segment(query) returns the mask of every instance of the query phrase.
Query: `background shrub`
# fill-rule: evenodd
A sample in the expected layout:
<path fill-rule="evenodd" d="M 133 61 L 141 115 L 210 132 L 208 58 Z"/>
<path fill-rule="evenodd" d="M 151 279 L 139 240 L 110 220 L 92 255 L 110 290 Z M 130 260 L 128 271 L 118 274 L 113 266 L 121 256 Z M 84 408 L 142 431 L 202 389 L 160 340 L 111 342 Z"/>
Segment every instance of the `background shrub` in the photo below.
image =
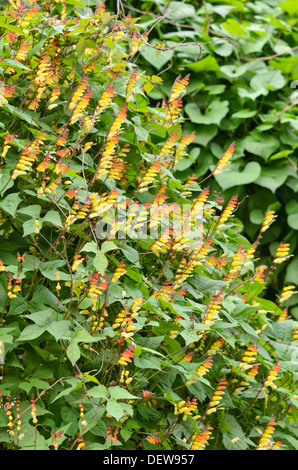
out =
<path fill-rule="evenodd" d="M 161 100 L 170 92 L 172 80 L 182 71 L 190 74 L 189 86 L 184 101 L 185 130 L 196 130 L 196 137 L 189 152 L 191 156 L 185 156 L 176 167 L 177 178 L 185 180 L 194 172 L 199 181 L 209 175 L 225 147 L 236 139 L 237 143 L 230 171 L 219 174 L 210 183 L 211 187 L 228 196 L 237 193 L 242 203 L 237 213 L 248 239 L 253 241 L 268 208 L 277 212 L 279 221 L 262 239 L 258 253 L 264 264 L 268 263 L 275 251 L 280 239 L 290 243 L 294 257 L 280 272 L 272 287 L 271 298 L 275 298 L 279 288 L 286 282 L 297 284 L 297 239 L 298 217 L 297 180 L 297 90 L 298 70 L 297 35 L 297 5 L 293 2 L 268 1 L 256 2 L 234 1 L 202 1 L 169 2 L 163 1 L 149 1 L 131 2 L 129 9 L 133 16 L 139 16 L 143 29 L 151 29 L 160 14 L 165 16 L 150 33 L 152 43 L 165 40 L 169 48 L 182 43 L 180 48 L 172 48 L 160 54 L 158 60 L 152 61 L 153 50 L 148 47 L 141 52 L 139 60 L 144 59 L 142 64 L 149 73 L 160 73 L 164 68 L 163 83 L 148 94 L 152 99 Z M 297 317 L 297 294 L 289 302 L 292 314 Z M 187 44 L 204 44 L 201 53 L 198 46 L 187 46 Z"/>

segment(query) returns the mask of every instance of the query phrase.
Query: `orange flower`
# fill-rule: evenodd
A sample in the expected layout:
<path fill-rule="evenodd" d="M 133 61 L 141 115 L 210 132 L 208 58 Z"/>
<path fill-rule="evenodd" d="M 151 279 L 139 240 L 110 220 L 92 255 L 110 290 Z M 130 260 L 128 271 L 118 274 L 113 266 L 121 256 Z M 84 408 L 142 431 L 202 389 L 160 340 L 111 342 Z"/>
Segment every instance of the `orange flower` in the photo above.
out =
<path fill-rule="evenodd" d="M 107 435 L 108 439 L 109 439 L 113 442 L 117 441 L 117 436 L 119 428 L 117 427 L 114 432 L 114 434 L 112 434 L 111 428 L 112 427 L 108 426 Z"/>
<path fill-rule="evenodd" d="M 40 162 L 36 168 L 36 171 L 43 173 L 48 167 L 49 165 L 50 157 L 47 155 L 41 163 Z"/>
<path fill-rule="evenodd" d="M 272 447 L 271 451 L 272 450 L 278 450 L 279 448 L 282 444 L 283 443 L 279 440 L 277 440 Z"/>
<path fill-rule="evenodd" d="M 281 263 L 286 260 L 290 257 L 289 252 L 290 248 L 290 244 L 288 243 L 281 242 L 275 254 L 273 262 L 274 263 L 278 264 Z"/>
<path fill-rule="evenodd" d="M 268 449 L 272 444 L 271 438 L 273 433 L 274 433 L 275 427 L 275 419 L 273 416 L 270 420 L 263 433 L 256 448 L 256 450 L 261 450 Z"/>
<path fill-rule="evenodd" d="M 226 207 L 223 211 L 219 218 L 218 223 L 218 228 L 222 226 L 228 219 L 232 214 L 234 211 L 237 204 L 238 199 L 238 195 L 233 195 Z"/>
<path fill-rule="evenodd" d="M 156 181 L 156 176 L 160 173 L 161 169 L 160 162 L 156 161 L 152 163 L 152 164 L 146 172 L 144 176 L 142 178 L 141 182 L 139 186 L 139 192 L 147 191 L 148 190 L 148 186 Z"/>
<path fill-rule="evenodd" d="M 215 412 L 216 412 L 225 392 L 224 391 L 226 388 L 227 382 L 225 376 L 219 381 L 219 382 L 207 407 L 206 414 L 207 415 L 211 414 Z"/>
<path fill-rule="evenodd" d="M 44 134 L 42 134 L 34 140 L 31 144 L 27 144 L 22 152 L 14 170 L 13 169 L 12 178 L 14 180 L 20 175 L 24 175 L 31 170 L 33 163 L 36 159 L 41 150 L 40 147 L 44 139 Z"/>
<path fill-rule="evenodd" d="M 25 41 L 23 41 L 17 53 L 14 58 L 14 60 L 21 61 L 19 62 L 24 61 L 29 51 L 29 43 Z"/>
<path fill-rule="evenodd" d="M 137 30 L 136 32 L 134 32 L 129 53 L 129 57 L 131 57 L 137 53 L 142 44 L 145 44 L 148 36 L 148 33 L 144 33 L 142 36 Z"/>
<path fill-rule="evenodd" d="M 251 362 L 255 362 L 256 356 L 258 352 L 258 348 L 252 344 L 248 346 L 248 347 L 244 353 L 243 357 L 242 357 L 240 362 L 238 366 L 241 370 L 242 369 L 246 370 L 252 368 Z"/>
<path fill-rule="evenodd" d="M 275 212 L 275 211 L 270 210 L 266 212 L 265 217 L 262 224 L 260 231 L 260 233 L 262 233 L 266 231 L 273 222 L 276 217 Z"/>
<path fill-rule="evenodd" d="M 177 140 L 178 135 L 176 131 L 168 137 L 166 141 L 163 145 L 158 153 L 158 158 L 160 162 L 164 165 L 165 165 L 169 162 L 168 158 L 172 155 L 173 149 Z"/>
<path fill-rule="evenodd" d="M 207 307 L 202 320 L 202 324 L 211 325 L 213 325 L 215 320 L 217 319 L 218 321 L 219 317 L 218 315 L 221 307 L 221 305 L 223 300 L 222 291 L 220 293 L 216 294 L 213 295 Z"/>
<path fill-rule="evenodd" d="M 191 191 L 187 189 L 188 187 L 189 186 L 194 183 L 197 183 L 197 176 L 194 174 L 187 179 L 187 180 L 184 185 L 185 187 L 185 188 L 181 193 L 182 196 L 187 197 L 191 195 L 192 193 Z"/>
<path fill-rule="evenodd" d="M 131 76 L 126 86 L 125 85 L 126 93 L 125 98 L 126 102 L 129 102 L 131 99 L 133 95 L 133 88 L 135 83 L 137 79 L 137 74 L 135 71 Z"/>
<path fill-rule="evenodd" d="M 125 350 L 120 357 L 117 362 L 121 365 L 127 365 L 128 362 L 130 362 L 131 364 L 132 360 L 131 360 L 134 356 L 134 354 L 133 349 L 134 351 L 134 346 L 131 346 Z"/>
<path fill-rule="evenodd" d="M 279 371 L 280 371 L 280 363 L 278 360 L 276 363 L 269 372 L 264 382 L 264 387 L 268 387 L 269 386 L 273 389 L 277 389 L 277 387 L 274 381 L 277 380 Z"/>
<path fill-rule="evenodd" d="M 213 175 L 216 175 L 222 172 L 222 169 L 228 165 L 229 164 L 234 152 L 235 146 L 235 142 L 233 142 L 219 160 L 216 165 L 213 171 Z"/>
<path fill-rule="evenodd" d="M 281 304 L 290 298 L 293 294 L 297 293 L 298 292 L 294 290 L 295 288 L 294 284 L 289 286 L 285 286 L 282 291 L 279 300 L 279 304 Z"/>
<path fill-rule="evenodd" d="M 108 136 L 107 138 L 108 140 L 118 133 L 122 124 L 126 118 L 127 112 L 126 104 L 124 103 L 121 108 L 118 114 L 112 124 L 108 132 Z"/>
<path fill-rule="evenodd" d="M 88 84 L 88 76 L 86 75 L 84 75 L 81 82 L 77 88 L 72 96 L 71 100 L 68 106 L 69 109 L 74 109 L 79 100 L 81 99 L 85 92 L 87 88 Z"/>
<path fill-rule="evenodd" d="M 175 81 L 171 90 L 169 99 L 172 101 L 178 98 L 185 90 L 187 86 L 189 81 L 190 76 L 189 74 L 182 78 L 180 77 L 182 76 L 178 76 Z"/>
<path fill-rule="evenodd" d="M 90 286 L 88 290 L 88 296 L 93 298 L 95 301 L 97 297 L 101 295 L 103 291 L 107 288 L 106 276 L 104 275 L 100 277 L 98 272 L 95 272 L 92 277 L 90 275 L 90 279 L 91 283 Z"/>
<path fill-rule="evenodd" d="M 115 283 L 118 279 L 126 273 L 125 264 L 122 262 L 120 262 L 116 270 L 113 275 L 112 280 L 111 278 L 111 283 Z"/>
<path fill-rule="evenodd" d="M 75 272 L 80 264 L 84 261 L 84 258 L 81 257 L 81 255 L 76 255 L 75 254 L 74 259 L 72 266 L 72 271 Z"/>
<path fill-rule="evenodd" d="M 256 273 L 255 277 L 255 281 L 260 282 L 258 283 L 263 283 L 264 281 L 265 276 L 264 272 L 267 268 L 267 266 L 265 265 L 260 265 L 255 268 Z"/>
<path fill-rule="evenodd" d="M 175 404 L 174 416 L 175 415 L 183 415 L 182 419 L 183 419 L 184 422 L 187 418 L 187 417 L 192 415 L 192 411 L 196 410 L 197 408 L 197 399 L 195 396 L 191 401 L 188 397 L 187 401 L 182 400 L 177 404 Z"/>
<path fill-rule="evenodd" d="M 87 107 L 92 96 L 92 90 L 90 87 L 84 94 L 80 100 L 75 104 L 74 109 L 72 116 L 70 120 L 70 124 L 72 124 L 76 122 L 82 115 L 86 107 Z"/>
<path fill-rule="evenodd" d="M 119 139 L 119 135 L 120 134 L 116 133 L 108 140 L 104 149 L 101 155 L 100 161 L 96 175 L 97 179 L 101 178 L 109 173 L 109 171 L 112 167 L 113 166 L 115 149 Z"/>
<path fill-rule="evenodd" d="M 246 256 L 246 254 L 242 246 L 239 246 L 236 252 L 232 257 L 232 259 L 230 267 L 228 272 L 224 279 L 224 280 L 229 281 L 231 281 L 236 278 L 239 274 L 243 266 Z"/>
<path fill-rule="evenodd" d="M 31 400 L 31 415 L 33 419 L 33 423 L 36 424 L 37 424 L 38 420 L 37 422 L 36 412 L 36 408 L 35 404 L 34 395 L 32 395 L 30 402 Z"/>
<path fill-rule="evenodd" d="M 200 426 L 201 432 L 197 435 L 192 436 L 190 449 L 193 450 L 204 450 L 205 447 L 211 437 L 211 432 L 213 428 L 211 426 L 207 425 L 206 427 Z"/>
<path fill-rule="evenodd" d="M 198 376 L 203 377 L 211 368 L 213 363 L 213 359 L 212 355 L 209 355 L 207 359 L 202 363 L 196 371 L 196 373 Z"/>
<path fill-rule="evenodd" d="M 258 370 L 259 366 L 260 365 L 256 364 L 247 372 L 247 375 L 253 378 L 255 378 L 258 373 Z"/>
<path fill-rule="evenodd" d="M 147 441 L 152 444 L 155 445 L 159 444 L 161 441 L 159 437 L 158 438 L 159 434 L 157 433 L 153 433 L 155 434 L 152 434 L 146 438 Z"/>
<path fill-rule="evenodd" d="M 181 360 L 181 362 L 191 362 L 192 358 L 194 353 L 193 352 L 186 354 Z"/>
<path fill-rule="evenodd" d="M 114 85 L 109 84 L 106 89 L 102 94 L 101 97 L 98 102 L 95 109 L 95 116 L 97 117 L 102 111 L 108 107 L 112 100 L 115 96 L 116 92 L 115 87 Z"/>
<path fill-rule="evenodd" d="M 225 340 L 224 339 L 220 337 L 219 339 L 214 342 L 208 350 L 207 353 L 208 355 L 215 354 L 221 347 L 225 342 Z"/>

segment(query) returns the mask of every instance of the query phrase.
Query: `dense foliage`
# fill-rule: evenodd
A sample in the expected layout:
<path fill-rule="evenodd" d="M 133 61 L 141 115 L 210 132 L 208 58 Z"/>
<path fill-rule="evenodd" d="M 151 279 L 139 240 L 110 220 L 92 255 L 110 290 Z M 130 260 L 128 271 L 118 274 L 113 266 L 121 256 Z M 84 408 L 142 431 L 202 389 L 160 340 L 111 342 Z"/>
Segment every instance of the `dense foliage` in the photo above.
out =
<path fill-rule="evenodd" d="M 296 287 L 287 283 L 279 292 L 275 302 L 267 298 L 267 287 L 271 285 L 280 265 L 288 263 L 291 245 L 281 240 L 267 267 L 254 255 L 264 237 L 277 222 L 274 211 L 267 211 L 252 244 L 243 235 L 243 227 L 235 216 L 241 201 L 236 193 L 224 197 L 211 188 L 213 179 L 229 169 L 234 154 L 239 152 L 238 137 L 231 142 L 218 140 L 221 156 L 211 171 L 209 181 L 180 180 L 174 172 L 197 137 L 182 121 L 182 99 L 190 83 L 186 72 L 171 81 L 171 91 L 158 107 L 150 94 L 163 83 L 163 75 L 148 73 L 137 60 L 139 52 L 151 50 L 153 64 L 158 61 L 166 44 L 149 45 L 150 34 L 146 34 L 118 1 L 119 11 L 110 14 L 103 4 L 90 8 L 90 2 L 77 0 L 56 3 L 11 1 L 0 13 L 1 76 L 0 271 L 0 353 L 1 375 L 0 440 L 2 449 L 89 449 L 197 449 L 297 449 L 297 321 L 288 315 L 285 305 Z"/>
<path fill-rule="evenodd" d="M 168 49 L 160 55 L 158 60 L 152 60 L 152 50 L 148 48 L 141 52 L 142 63 L 149 74 L 167 69 L 163 74 L 164 83 L 150 92 L 150 97 L 159 100 L 170 92 L 172 82 L 182 71 L 191 75 L 185 98 L 185 127 L 189 132 L 196 130 L 196 137 L 190 149 L 190 156 L 185 156 L 177 166 L 177 178 L 185 180 L 194 173 L 199 180 L 209 174 L 222 151 L 223 146 L 238 140 L 230 170 L 215 176 L 210 186 L 228 196 L 236 192 L 243 202 L 237 214 L 243 225 L 247 238 L 253 241 L 266 211 L 270 209 L 277 212 L 279 223 L 263 236 L 258 252 L 263 264 L 267 264 L 277 248 L 280 239 L 290 243 L 293 257 L 290 263 L 281 268 L 270 294 L 273 300 L 284 282 L 298 283 L 297 231 L 298 227 L 297 169 L 298 97 L 298 52 L 297 48 L 298 32 L 298 5 L 296 1 L 269 0 L 248 2 L 240 0 L 206 1 L 191 1 L 142 0 L 137 4 L 129 1 L 131 14 L 138 17 L 145 31 L 157 23 L 159 15 L 165 16 L 150 33 L 151 42 L 166 41 Z M 297 318 L 297 295 L 291 299 L 291 312 Z M 201 52 L 198 47 L 195 43 L 203 44 Z"/>

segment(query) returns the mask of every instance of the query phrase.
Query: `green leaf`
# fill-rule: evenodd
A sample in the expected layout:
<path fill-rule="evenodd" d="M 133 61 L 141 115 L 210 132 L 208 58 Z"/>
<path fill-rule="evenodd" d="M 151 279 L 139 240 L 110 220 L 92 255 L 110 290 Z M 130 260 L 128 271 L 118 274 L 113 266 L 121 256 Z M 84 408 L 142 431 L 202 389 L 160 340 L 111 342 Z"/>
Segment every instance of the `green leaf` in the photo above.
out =
<path fill-rule="evenodd" d="M 108 264 L 108 260 L 104 253 L 103 254 L 100 250 L 95 256 L 95 257 L 93 260 L 93 265 L 97 271 L 101 274 L 102 274 L 106 271 Z"/>
<path fill-rule="evenodd" d="M 67 348 L 66 351 L 67 356 L 73 366 L 79 359 L 81 354 L 80 349 L 76 340 L 72 339 L 71 339 Z"/>
<path fill-rule="evenodd" d="M 33 325 L 29 325 L 23 329 L 20 335 L 17 340 L 20 341 L 29 341 L 37 338 L 43 334 L 46 330 L 46 327 L 44 326 L 42 327 L 35 324 Z"/>
<path fill-rule="evenodd" d="M 214 57 L 210 55 L 209 55 L 204 58 L 192 64 L 187 64 L 186 67 L 190 69 L 196 73 L 202 72 L 213 71 L 218 71 L 219 67 L 218 63 Z"/>
<path fill-rule="evenodd" d="M 230 78 L 234 79 L 238 78 L 242 76 L 247 72 L 247 68 L 246 65 L 239 65 L 239 66 L 232 64 L 234 65 L 224 65 L 220 67 L 220 72 Z"/>
<path fill-rule="evenodd" d="M 74 340 L 78 342 L 87 343 L 98 342 L 98 340 L 97 338 L 92 336 L 82 327 L 77 327 L 75 330 L 75 335 Z"/>
<path fill-rule="evenodd" d="M 247 119 L 252 117 L 256 115 L 257 113 L 257 111 L 255 110 L 243 109 L 239 111 L 238 111 L 233 114 L 232 114 L 231 118 L 234 119 Z"/>
<path fill-rule="evenodd" d="M 0 341 L 4 343 L 11 344 L 13 343 L 14 335 L 13 337 L 12 332 L 16 332 L 16 328 L 12 327 L 6 327 L 4 328 L 0 328 Z"/>
<path fill-rule="evenodd" d="M 50 318 L 52 317 L 55 312 L 51 309 L 47 309 L 43 310 L 39 310 L 35 312 L 25 315 L 23 317 L 27 318 L 32 321 L 36 324 L 42 327 L 50 325 L 49 324 Z"/>
<path fill-rule="evenodd" d="M 121 403 L 117 402 L 116 400 L 111 398 L 107 402 L 106 410 L 108 414 L 115 418 L 118 422 L 121 419 L 125 412 Z"/>
<path fill-rule="evenodd" d="M 255 182 L 260 175 L 262 169 L 260 164 L 256 162 L 249 162 L 242 171 L 238 171 L 234 168 L 238 168 L 238 164 L 228 166 L 221 174 L 215 175 L 215 179 L 224 191 L 232 187 L 248 184 Z"/>
<path fill-rule="evenodd" d="M 33 387 L 35 387 L 38 389 L 42 390 L 48 387 L 49 383 L 44 380 L 41 380 L 37 378 L 32 377 L 29 382 L 27 382 L 23 381 L 18 384 L 19 387 L 24 390 L 29 394 Z"/>
<path fill-rule="evenodd" d="M 57 211 L 51 210 L 47 212 L 47 213 L 42 219 L 42 223 L 47 222 L 48 222 L 58 227 L 63 227 L 60 215 Z"/>
<path fill-rule="evenodd" d="M 91 242 L 86 243 L 80 251 L 81 252 L 89 252 L 96 253 L 98 252 L 98 248 L 96 242 L 93 241 Z"/>
<path fill-rule="evenodd" d="M 108 399 L 109 397 L 109 393 L 107 389 L 104 385 L 100 384 L 98 385 L 93 387 L 88 391 L 88 395 L 89 395 L 94 398 L 101 398 Z"/>
<path fill-rule="evenodd" d="M 22 200 L 19 196 L 18 193 L 11 193 L 5 197 L 3 201 L 0 202 L 0 208 L 8 213 L 13 216 L 15 216 L 15 213 L 18 206 Z"/>
<path fill-rule="evenodd" d="M 298 257 L 295 257 L 288 265 L 286 270 L 285 279 L 285 283 L 288 284 L 294 284 L 298 286 Z"/>
<path fill-rule="evenodd" d="M 210 279 L 201 275 L 197 274 L 196 274 L 192 276 L 193 277 L 187 281 L 200 292 L 204 294 L 208 294 L 212 293 L 216 291 L 220 291 L 227 283 L 226 281 Z"/>
<path fill-rule="evenodd" d="M 185 107 L 185 111 L 188 116 L 193 123 L 200 124 L 215 124 L 219 125 L 223 118 L 227 115 L 229 108 L 229 102 L 226 100 L 221 101 L 219 100 L 213 100 L 207 108 L 203 114 L 199 107 L 194 103 L 188 103 Z"/>
<path fill-rule="evenodd" d="M 106 252 L 118 249 L 117 245 L 112 241 L 106 241 L 101 245 L 100 250 L 102 253 L 106 253 Z"/>
<path fill-rule="evenodd" d="M 12 185 L 13 187 L 14 182 L 11 178 L 11 173 L 10 169 L 3 168 L 5 169 L 1 170 L 0 177 L 0 193 L 4 192 L 3 193 L 2 196 Z"/>
<path fill-rule="evenodd" d="M 240 22 L 232 18 L 229 18 L 227 21 L 222 23 L 221 26 L 229 33 L 233 35 L 240 36 L 245 35 L 247 34 L 245 29 L 242 27 Z"/>
<path fill-rule="evenodd" d="M 40 267 L 39 268 L 43 276 L 50 280 L 55 281 L 56 281 L 57 277 L 57 270 L 59 270 L 60 280 L 64 281 L 68 281 L 72 279 L 71 278 L 70 274 L 67 274 L 60 270 L 64 265 L 65 267 L 65 261 L 61 260 L 54 260 L 52 261 L 42 263 Z"/>
<path fill-rule="evenodd" d="M 80 38 L 76 45 L 76 52 L 78 53 L 79 57 L 83 54 L 85 49 L 86 49 L 86 45 L 85 38 L 83 37 L 81 38 Z"/>
<path fill-rule="evenodd" d="M 218 334 L 221 337 L 233 348 L 235 348 L 236 340 L 235 336 L 231 333 L 229 332 L 229 328 L 233 327 L 232 326 L 232 325 L 222 321 L 217 321 L 213 326 L 214 329 Z"/>
<path fill-rule="evenodd" d="M 65 3 L 70 5 L 77 6 L 82 8 L 86 8 L 86 4 L 85 6 L 84 3 L 79 0 L 65 0 Z"/>
<path fill-rule="evenodd" d="M 35 233 L 36 228 L 35 221 L 34 219 L 32 219 L 25 221 L 23 224 L 23 237 L 25 237 L 29 235 L 34 235 Z"/>
<path fill-rule="evenodd" d="M 184 3 L 177 1 L 171 1 L 171 3 L 166 14 L 166 18 L 167 18 L 172 21 L 176 22 L 181 20 L 185 18 L 193 18 L 196 14 L 195 6 L 191 5 L 193 4 Z"/>
<path fill-rule="evenodd" d="M 83 386 L 83 382 L 79 381 L 81 380 L 77 378 L 72 377 L 74 378 L 67 379 L 64 381 L 72 386 L 68 387 L 57 395 L 52 401 L 52 403 L 64 396 L 70 395 L 71 392 L 75 390 L 79 389 Z M 64 382 L 63 380 L 63 384 L 64 386 Z"/>
<path fill-rule="evenodd" d="M 196 342 L 198 339 L 197 330 L 195 331 L 191 329 L 186 329 L 186 328 L 181 331 L 180 332 L 180 336 L 183 337 L 183 338 L 185 342 L 185 346 L 187 346 L 192 343 Z M 196 329 L 198 326 L 198 330 L 200 326 L 196 325 Z M 202 326 L 204 326 L 203 324 Z"/>
<path fill-rule="evenodd" d="M 214 45 L 214 49 L 215 53 L 223 57 L 227 57 L 231 55 L 233 52 L 233 45 L 226 40 L 226 41 L 220 44 L 221 43 L 215 43 Z"/>
<path fill-rule="evenodd" d="M 156 50 L 153 48 L 149 46 L 144 45 L 141 50 L 140 53 L 144 59 L 148 62 L 154 67 L 159 70 L 173 58 L 174 52 L 173 50 L 169 50 L 161 52 Z"/>
<path fill-rule="evenodd" d="M 160 360 L 150 355 L 146 354 L 145 354 L 140 357 L 136 357 L 134 358 L 134 362 L 135 366 L 141 369 L 154 369 L 161 370 Z"/>
<path fill-rule="evenodd" d="M 270 91 L 283 88 L 286 84 L 286 80 L 280 71 L 276 70 L 270 70 L 265 73 L 257 74 L 251 79 L 250 84 L 252 90 L 260 95 L 268 95 Z"/>
<path fill-rule="evenodd" d="M 202 125 L 196 126 L 196 130 L 197 140 L 194 141 L 205 148 L 209 143 L 216 135 L 218 132 L 218 127 L 214 124 L 210 124 L 212 125 Z"/>
<path fill-rule="evenodd" d="M 7 103 L 3 103 L 2 106 L 8 110 L 12 115 L 20 118 L 28 123 L 28 124 L 33 125 L 39 127 L 39 125 L 37 121 L 33 118 L 33 113 L 29 111 L 22 111 Z M 44 127 L 47 127 L 45 124 Z"/>
<path fill-rule="evenodd" d="M 243 143 L 244 148 L 249 152 L 254 155 L 259 156 L 266 160 L 277 150 L 279 146 L 279 142 L 277 138 L 273 136 L 267 134 L 255 132 L 244 138 Z"/>
<path fill-rule="evenodd" d="M 0 17 L 0 28 L 4 28 L 10 31 L 14 32 L 18 34 L 23 35 L 23 32 L 21 28 L 8 24 L 10 23 L 8 22 L 14 20 L 11 18 L 4 17 Z M 1 66 L 1 61 L 0 64 Z"/>
<path fill-rule="evenodd" d="M 59 321 L 55 321 L 51 322 L 50 326 L 47 327 L 47 331 L 52 335 L 55 337 L 56 341 L 58 341 L 65 335 L 69 328 L 69 324 L 70 325 L 68 321 L 61 320 Z"/>
<path fill-rule="evenodd" d="M 126 244 L 120 248 L 126 258 L 132 263 L 136 263 L 139 259 L 139 253 L 137 250 Z"/>
<path fill-rule="evenodd" d="M 271 167 L 265 168 L 267 167 L 262 167 L 260 175 L 256 178 L 255 183 L 261 186 L 269 189 L 274 193 L 278 188 L 284 184 L 288 177 L 288 173 L 287 173 L 286 169 L 277 168 Z"/>
<path fill-rule="evenodd" d="M 7 65 L 14 67 L 17 67 L 22 69 L 31 71 L 32 70 L 20 62 L 16 60 L 12 59 L 3 59 L 5 60 L 0 60 L 0 67 L 2 64 Z M 0 23 L 0 27 L 2 26 Z"/>
<path fill-rule="evenodd" d="M 291 16 L 294 16 L 298 11 L 297 3 L 296 0 L 287 0 L 289 1 L 284 1 L 279 3 L 278 5 Z"/>
<path fill-rule="evenodd" d="M 294 214 L 290 214 L 287 218 L 287 222 L 289 226 L 290 227 L 295 230 L 298 230 L 298 213 Z"/>
<path fill-rule="evenodd" d="M 108 388 L 108 389 L 111 398 L 116 400 L 123 399 L 138 399 L 138 397 L 134 395 L 133 395 L 125 389 L 121 387 L 117 386 L 112 386 Z"/>
<path fill-rule="evenodd" d="M 26 207 L 26 206 L 19 209 L 17 211 L 18 214 L 23 214 L 29 217 L 30 218 L 39 219 L 41 210 L 41 206 L 36 204 L 33 204 Z"/>
<path fill-rule="evenodd" d="M 226 413 L 225 418 L 224 425 L 226 429 L 223 436 L 223 444 L 227 450 L 246 450 L 250 444 L 255 445 L 251 440 L 246 437 L 244 432 L 241 426 L 231 414 Z M 227 430 L 227 426 L 231 426 L 229 430 Z"/>

